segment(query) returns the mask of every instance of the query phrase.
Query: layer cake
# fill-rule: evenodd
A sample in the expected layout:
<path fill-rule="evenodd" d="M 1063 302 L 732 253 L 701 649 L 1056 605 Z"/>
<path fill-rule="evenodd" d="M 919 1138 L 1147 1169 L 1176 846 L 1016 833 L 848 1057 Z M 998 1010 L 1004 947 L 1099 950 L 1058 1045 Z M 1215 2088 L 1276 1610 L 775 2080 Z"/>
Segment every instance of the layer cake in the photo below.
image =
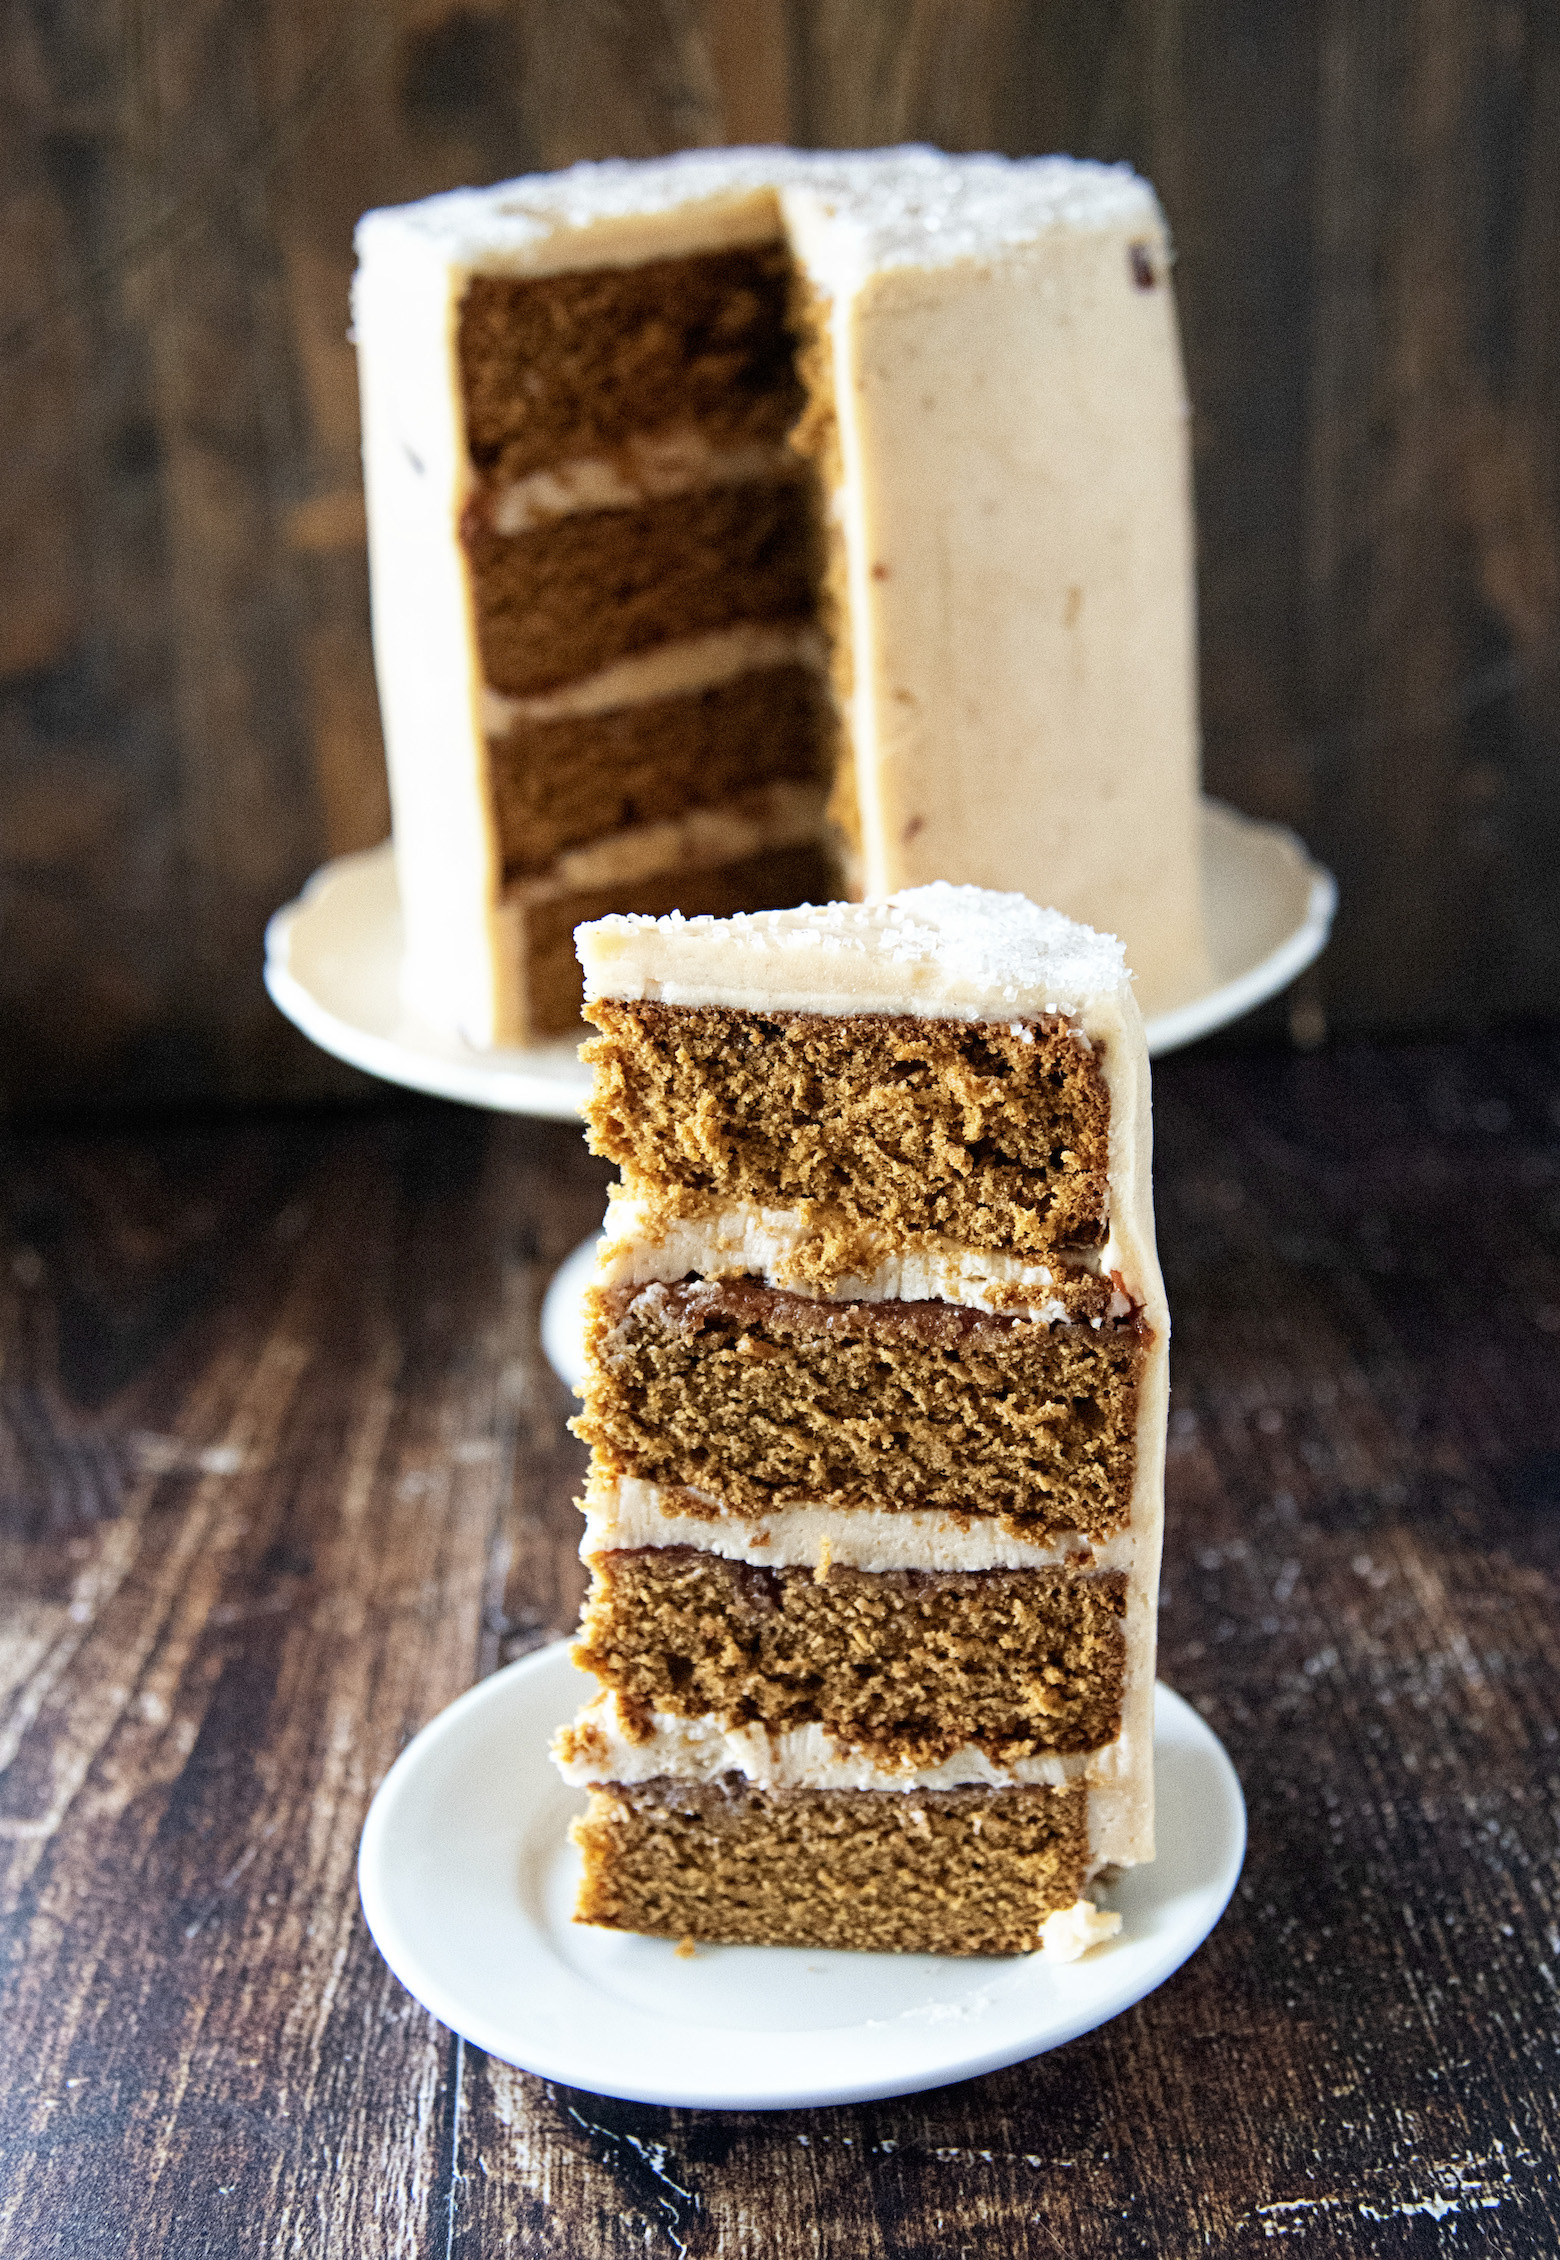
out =
<path fill-rule="evenodd" d="M 410 1003 L 484 1048 L 566 1031 L 579 1009 L 573 926 L 608 910 L 725 912 L 950 879 L 1034 893 L 1123 936 L 1152 1006 L 1191 992 L 1205 976 L 1197 839 L 1197 738 L 1186 412 L 1163 221 L 1151 190 L 1124 167 L 907 150 L 842 155 L 727 150 L 576 168 L 368 215 L 359 227 L 354 316 L 361 368 L 376 660 L 389 758 Z"/>
<path fill-rule="evenodd" d="M 576 1659 L 600 1687 L 555 1752 L 567 1779 L 589 1788 L 579 1919 L 653 1935 L 955 1953 L 1077 1952 L 1116 1927 L 1089 1895 L 1106 1872 L 1152 1857 L 1152 1693 L 1169 1331 L 1152 1229 L 1148 1066 L 1141 1022 L 1120 944 L 1014 895 L 934 883 L 875 903 L 689 919 L 616 916 L 582 927 L 593 1147 L 621 1167 L 587 1311 L 587 1369 L 578 1429 L 592 1446 L 583 1551 L 593 1574 Z"/>

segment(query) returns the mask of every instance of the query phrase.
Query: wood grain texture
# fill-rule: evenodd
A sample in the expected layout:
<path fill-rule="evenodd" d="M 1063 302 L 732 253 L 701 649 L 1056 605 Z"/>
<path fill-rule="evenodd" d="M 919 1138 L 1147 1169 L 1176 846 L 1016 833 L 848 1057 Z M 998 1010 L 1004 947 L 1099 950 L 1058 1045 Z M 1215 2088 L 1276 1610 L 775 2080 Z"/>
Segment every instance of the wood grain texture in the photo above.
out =
<path fill-rule="evenodd" d="M 581 1594 L 573 1497 L 583 1459 L 536 1343 L 537 1300 L 553 1264 L 599 1213 L 605 1178 L 571 1132 L 426 1107 L 160 1134 L 7 1135 L 0 1234 L 0 2007 L 9 2073 L 0 2096 L 0 2247 L 10 2260 L 86 2255 L 629 2255 L 922 2260 L 965 2254 L 1548 2253 L 1560 2242 L 1554 2004 L 1560 1961 L 1560 1041 L 1170 1060 L 1157 1073 L 1161 1237 L 1176 1329 L 1161 1669 L 1225 1738 L 1247 1789 L 1251 1852 L 1235 1902 L 1209 1944 L 1152 1999 L 1052 2057 L 926 2096 L 836 2111 L 724 2115 L 624 2106 L 531 2079 L 455 2042 L 406 1998 L 378 1961 L 357 1913 L 352 1856 L 370 1792 L 410 1733 L 475 1677 L 570 1626 Z"/>
<path fill-rule="evenodd" d="M 1538 0 L 1340 0 L 1308 9 L 1204 0 L 454 0 L 42 5 L 26 0 L 0 26 L 0 370 L 8 421 L 0 474 L 0 1105 L 301 1095 L 354 1087 L 276 1019 L 259 989 L 262 921 L 322 857 L 380 837 L 388 817 L 369 654 L 355 379 L 346 330 L 351 224 L 365 206 L 543 165 L 743 138 L 862 145 L 902 138 L 1131 159 L 1158 181 L 1177 236 L 1200 504 L 1202 656 L 1209 784 L 1242 806 L 1298 824 L 1345 882 L 1338 938 L 1305 1016 L 1349 1029 L 1476 1024 L 1560 1007 L 1560 190 L 1560 27 Z"/>

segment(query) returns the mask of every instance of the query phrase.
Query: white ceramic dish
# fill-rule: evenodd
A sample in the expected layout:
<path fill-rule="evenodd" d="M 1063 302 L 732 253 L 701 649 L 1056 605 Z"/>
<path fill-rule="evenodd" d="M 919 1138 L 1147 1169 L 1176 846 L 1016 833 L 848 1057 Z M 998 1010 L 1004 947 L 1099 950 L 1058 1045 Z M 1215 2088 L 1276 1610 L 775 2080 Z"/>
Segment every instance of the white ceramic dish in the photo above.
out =
<path fill-rule="evenodd" d="M 316 873 L 299 898 L 274 914 L 267 931 L 266 985 L 280 1009 L 323 1049 L 370 1073 L 421 1091 L 501 1110 L 556 1119 L 577 1117 L 589 1080 L 570 1039 L 526 1049 L 479 1053 L 411 1013 L 400 1000 L 401 924 L 392 851 L 388 842 L 372 851 L 338 858 Z M 1288 830 L 1238 815 L 1213 800 L 1203 801 L 1204 884 L 1216 985 L 1148 1021 L 1149 1050 L 1156 1056 L 1194 1041 L 1278 993 L 1316 957 L 1326 942 L 1336 903 L 1336 885 Z"/>
<path fill-rule="evenodd" d="M 584 1293 L 592 1278 L 601 1234 L 597 1232 L 578 1243 L 554 1273 L 544 1293 L 540 1316 L 540 1337 L 545 1358 L 556 1375 L 571 1389 L 577 1389 L 584 1377 Z"/>
<path fill-rule="evenodd" d="M 577 1926 L 571 1920 L 577 1861 L 565 1831 L 584 1798 L 563 1785 L 546 1756 L 550 1731 L 574 1710 L 584 1687 L 562 1642 L 499 1672 L 457 1700 L 415 1738 L 386 1777 L 370 1808 L 359 1855 L 359 1888 L 370 1931 L 399 1980 L 445 2024 L 504 2061 L 591 2092 L 654 2104 L 756 2109 L 832 2104 L 918 2091 L 992 2070 L 1062 2045 L 1141 2000 L 1184 1962 L 1217 1923 L 1241 1870 L 1246 1818 L 1238 1779 L 1218 1740 L 1190 1706 L 1161 1685 L 1155 1701 L 1159 1858 L 1103 1895 L 1124 1916 L 1121 1934 L 1073 1964 L 1050 1965 L 1044 1956 L 972 1960 L 766 1948 L 704 1947 L 682 1959 L 672 1943 Z"/>

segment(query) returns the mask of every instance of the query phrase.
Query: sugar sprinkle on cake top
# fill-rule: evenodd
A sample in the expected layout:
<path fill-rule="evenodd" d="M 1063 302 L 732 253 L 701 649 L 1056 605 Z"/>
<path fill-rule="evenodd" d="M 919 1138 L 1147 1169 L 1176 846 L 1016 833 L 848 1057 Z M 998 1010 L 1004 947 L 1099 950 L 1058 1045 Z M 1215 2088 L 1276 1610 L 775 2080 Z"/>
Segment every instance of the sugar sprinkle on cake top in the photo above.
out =
<path fill-rule="evenodd" d="M 519 177 L 497 190 L 456 189 L 407 207 L 370 211 L 358 225 L 360 253 L 388 234 L 440 256 L 477 263 L 501 256 L 533 272 L 565 249 L 558 238 L 607 223 L 670 213 L 698 199 L 773 192 L 816 198 L 838 230 L 835 253 L 839 281 L 850 282 L 868 268 L 945 265 L 1027 239 L 1045 228 L 1098 228 L 1132 220 L 1154 225 L 1161 217 L 1153 189 L 1128 166 L 1054 155 L 1016 160 L 994 156 L 952 156 L 924 145 L 883 151 L 817 152 L 764 148 L 684 152 L 659 161 L 586 161 L 559 172 Z"/>
<path fill-rule="evenodd" d="M 731 918 L 617 915 L 580 927 L 576 939 L 588 997 L 649 998 L 670 1003 L 762 1004 L 792 1011 L 896 1011 L 957 1018 L 1000 1017 L 1007 1012 L 1077 1012 L 1086 1002 L 1121 999 L 1131 992 L 1122 943 L 1019 895 L 937 882 L 868 904 L 841 903 L 735 915 Z"/>

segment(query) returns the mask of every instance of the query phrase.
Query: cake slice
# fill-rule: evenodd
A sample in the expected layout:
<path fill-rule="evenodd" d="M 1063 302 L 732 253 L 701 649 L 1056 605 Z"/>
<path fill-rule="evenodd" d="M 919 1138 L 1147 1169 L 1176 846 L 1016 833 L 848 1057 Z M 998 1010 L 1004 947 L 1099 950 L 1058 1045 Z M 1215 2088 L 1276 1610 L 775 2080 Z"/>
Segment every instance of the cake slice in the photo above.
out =
<path fill-rule="evenodd" d="M 1124 936 L 1155 1010 L 1203 982 L 1191 528 L 1185 403 L 1164 225 L 1151 189 L 1124 167 L 908 150 L 842 154 L 748 149 L 582 167 L 367 215 L 360 226 L 353 314 L 360 361 L 376 663 L 390 770 L 409 1002 L 480 1047 L 539 1039 L 576 1025 L 580 992 L 572 928 L 606 910 L 724 912 L 949 879 L 1034 892 Z"/>
<path fill-rule="evenodd" d="M 576 1659 L 600 1687 L 555 1752 L 567 1779 L 589 1788 L 579 1919 L 668 1937 L 957 1953 L 1076 1952 L 1116 1927 L 1089 1896 L 1103 1873 L 1152 1857 L 1152 1696 L 1169 1331 L 1153 1236 L 1147 1048 L 1120 944 L 1014 895 L 935 883 L 880 901 L 715 918 L 613 916 L 579 930 L 595 1090 L 588 1111 L 592 1146 L 621 1166 L 589 1306 L 581 1432 L 592 1447 L 583 1552 L 593 1572 Z"/>

